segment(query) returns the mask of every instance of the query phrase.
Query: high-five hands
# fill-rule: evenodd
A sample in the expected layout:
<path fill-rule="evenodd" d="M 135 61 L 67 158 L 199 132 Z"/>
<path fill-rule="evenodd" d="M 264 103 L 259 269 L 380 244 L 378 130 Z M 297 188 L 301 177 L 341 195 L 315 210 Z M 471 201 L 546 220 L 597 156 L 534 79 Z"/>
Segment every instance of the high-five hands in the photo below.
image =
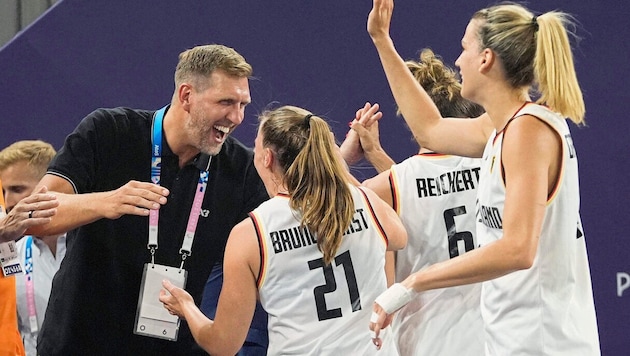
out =
<path fill-rule="evenodd" d="M 355 164 L 363 158 L 364 154 L 364 150 L 362 138 L 357 131 L 357 124 L 362 125 L 361 129 L 368 129 L 377 123 L 382 118 L 383 114 L 379 110 L 379 105 L 376 103 L 372 105 L 371 103 L 367 102 L 363 107 L 357 110 L 355 117 L 350 123 L 351 130 L 349 130 L 345 139 L 341 144 L 340 149 L 342 156 L 348 165 Z M 378 126 L 376 126 L 377 133 L 376 138 L 378 141 Z"/>

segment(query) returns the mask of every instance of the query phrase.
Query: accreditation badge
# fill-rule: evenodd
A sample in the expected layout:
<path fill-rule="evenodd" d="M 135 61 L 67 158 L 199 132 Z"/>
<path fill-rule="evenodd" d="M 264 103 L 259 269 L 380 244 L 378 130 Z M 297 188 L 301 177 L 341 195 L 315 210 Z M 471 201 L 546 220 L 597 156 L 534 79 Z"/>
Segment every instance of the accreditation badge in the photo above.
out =
<path fill-rule="evenodd" d="M 2 268 L 2 274 L 6 277 L 13 275 L 20 274 L 23 272 L 20 262 L 16 245 L 14 241 L 9 241 L 4 243 L 0 243 L 0 264 Z"/>
<path fill-rule="evenodd" d="M 160 290 L 163 290 L 162 281 L 165 279 L 169 280 L 172 284 L 183 289 L 187 278 L 187 271 L 176 267 L 167 266 L 150 263 L 146 263 L 144 269 L 143 276 L 141 285 L 134 329 L 135 334 L 174 341 L 178 340 L 177 339 L 180 324 L 180 320 L 178 316 L 170 314 L 159 300 Z"/>

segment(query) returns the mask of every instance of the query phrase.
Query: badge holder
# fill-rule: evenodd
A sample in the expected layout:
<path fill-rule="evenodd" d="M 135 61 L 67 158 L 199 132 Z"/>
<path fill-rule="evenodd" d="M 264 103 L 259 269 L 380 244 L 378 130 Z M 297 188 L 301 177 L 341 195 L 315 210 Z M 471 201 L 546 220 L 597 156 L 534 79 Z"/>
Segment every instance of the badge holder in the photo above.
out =
<path fill-rule="evenodd" d="M 23 273 L 22 266 L 21 266 L 15 241 L 11 241 L 0 243 L 0 262 L 1 270 L 0 274 L 6 277 Z M 4 206 L 4 198 L 0 190 L 0 218 L 6 217 L 6 212 Z M 0 188 L 2 187 L 0 184 Z"/>
<path fill-rule="evenodd" d="M 16 246 L 15 241 L 7 241 L 9 242 L 0 243 L 0 264 L 2 268 L 2 274 L 6 277 L 18 274 L 22 274 L 23 271 L 20 262 Z"/>
<path fill-rule="evenodd" d="M 159 300 L 160 290 L 163 290 L 162 281 L 166 279 L 179 288 L 184 289 L 187 275 L 187 271 L 182 268 L 186 259 L 190 255 L 195 233 L 208 180 L 209 174 L 207 170 L 201 171 L 181 248 L 180 252 L 182 260 L 179 268 L 156 264 L 154 262 L 155 252 L 158 248 L 158 232 L 159 210 L 149 210 L 149 230 L 147 247 L 151 254 L 151 262 L 145 264 L 141 286 L 134 328 L 134 334 L 176 341 L 177 339 L 180 323 L 179 317 L 170 314 Z M 152 125 L 152 144 L 151 181 L 155 184 L 160 184 L 162 144 L 162 123 L 167 105 L 155 113 Z"/>
<path fill-rule="evenodd" d="M 162 281 L 165 279 L 169 280 L 172 284 L 183 289 L 185 285 L 187 275 L 187 271 L 180 268 L 150 263 L 145 264 L 139 298 L 134 329 L 135 334 L 175 341 L 177 340 L 180 323 L 180 320 L 178 316 L 170 314 L 159 300 L 160 290 L 163 290 Z"/>

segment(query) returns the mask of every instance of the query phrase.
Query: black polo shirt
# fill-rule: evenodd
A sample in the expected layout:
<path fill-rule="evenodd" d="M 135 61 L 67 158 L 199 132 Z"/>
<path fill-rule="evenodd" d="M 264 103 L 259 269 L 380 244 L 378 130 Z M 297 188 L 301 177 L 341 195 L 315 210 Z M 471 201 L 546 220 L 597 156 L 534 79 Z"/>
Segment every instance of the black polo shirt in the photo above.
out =
<path fill-rule="evenodd" d="M 48 308 L 39 338 L 38 353 L 42 355 L 108 354 L 129 355 L 146 355 L 205 354 L 197 347 L 186 324 L 182 322 L 177 343 L 133 334 L 139 291 L 144 264 L 150 261 L 150 254 L 147 249 L 148 235 L 148 217 L 126 215 L 114 220 L 102 219 L 81 227 L 69 233 L 67 254 L 54 280 Z M 96 110 L 81 121 L 75 131 L 67 137 L 63 147 L 51 163 L 48 173 L 63 177 L 73 184 L 76 194 L 116 190 L 131 180 L 150 182 L 152 111 L 117 108 Z M 228 137 L 220 153 L 211 159 L 209 179 L 190 256 L 186 260 L 185 267 L 188 272 L 186 289 L 194 297 L 196 304 L 200 304 L 204 286 L 214 263 L 222 260 L 227 238 L 232 227 L 246 217 L 248 213 L 269 197 L 253 165 L 253 153 L 234 138 Z M 179 253 L 201 169 L 206 169 L 210 156 L 199 154 L 192 163 L 180 169 L 177 159 L 163 137 L 161 185 L 171 190 L 167 203 L 159 209 L 159 248 L 156 252 L 155 263 L 179 267 L 182 258 Z"/>

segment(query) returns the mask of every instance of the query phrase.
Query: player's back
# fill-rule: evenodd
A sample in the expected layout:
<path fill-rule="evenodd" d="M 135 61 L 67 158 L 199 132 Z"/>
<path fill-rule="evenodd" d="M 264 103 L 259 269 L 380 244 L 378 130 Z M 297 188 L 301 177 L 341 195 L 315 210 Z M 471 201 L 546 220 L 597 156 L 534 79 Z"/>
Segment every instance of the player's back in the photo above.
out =
<path fill-rule="evenodd" d="M 409 240 L 406 248 L 396 252 L 396 281 L 400 282 L 414 272 L 436 263 L 456 257 L 477 247 L 475 228 L 476 195 L 481 164 L 480 160 L 425 152 L 412 157 L 391 168 L 391 179 L 394 207 L 408 232 Z M 401 355 L 478 355 L 483 354 L 483 325 L 479 309 L 481 285 L 473 284 L 424 292 L 400 310 L 396 315 L 392 325 Z"/>
<path fill-rule="evenodd" d="M 342 242 L 332 262 L 326 266 L 322 253 L 318 250 L 316 239 L 306 228 L 301 228 L 295 213 L 289 208 L 289 196 L 279 195 L 264 203 L 251 214 L 257 229 L 261 250 L 261 268 L 258 284 L 261 303 L 269 315 L 269 355 L 362 355 L 377 354 L 377 350 L 372 343 L 368 327 L 374 299 L 387 288 L 384 270 L 384 259 L 387 241 L 363 193 L 358 188 L 352 188 L 355 206 L 354 220 L 344 235 Z M 378 354 L 382 355 L 397 354 L 390 339 Z"/>

